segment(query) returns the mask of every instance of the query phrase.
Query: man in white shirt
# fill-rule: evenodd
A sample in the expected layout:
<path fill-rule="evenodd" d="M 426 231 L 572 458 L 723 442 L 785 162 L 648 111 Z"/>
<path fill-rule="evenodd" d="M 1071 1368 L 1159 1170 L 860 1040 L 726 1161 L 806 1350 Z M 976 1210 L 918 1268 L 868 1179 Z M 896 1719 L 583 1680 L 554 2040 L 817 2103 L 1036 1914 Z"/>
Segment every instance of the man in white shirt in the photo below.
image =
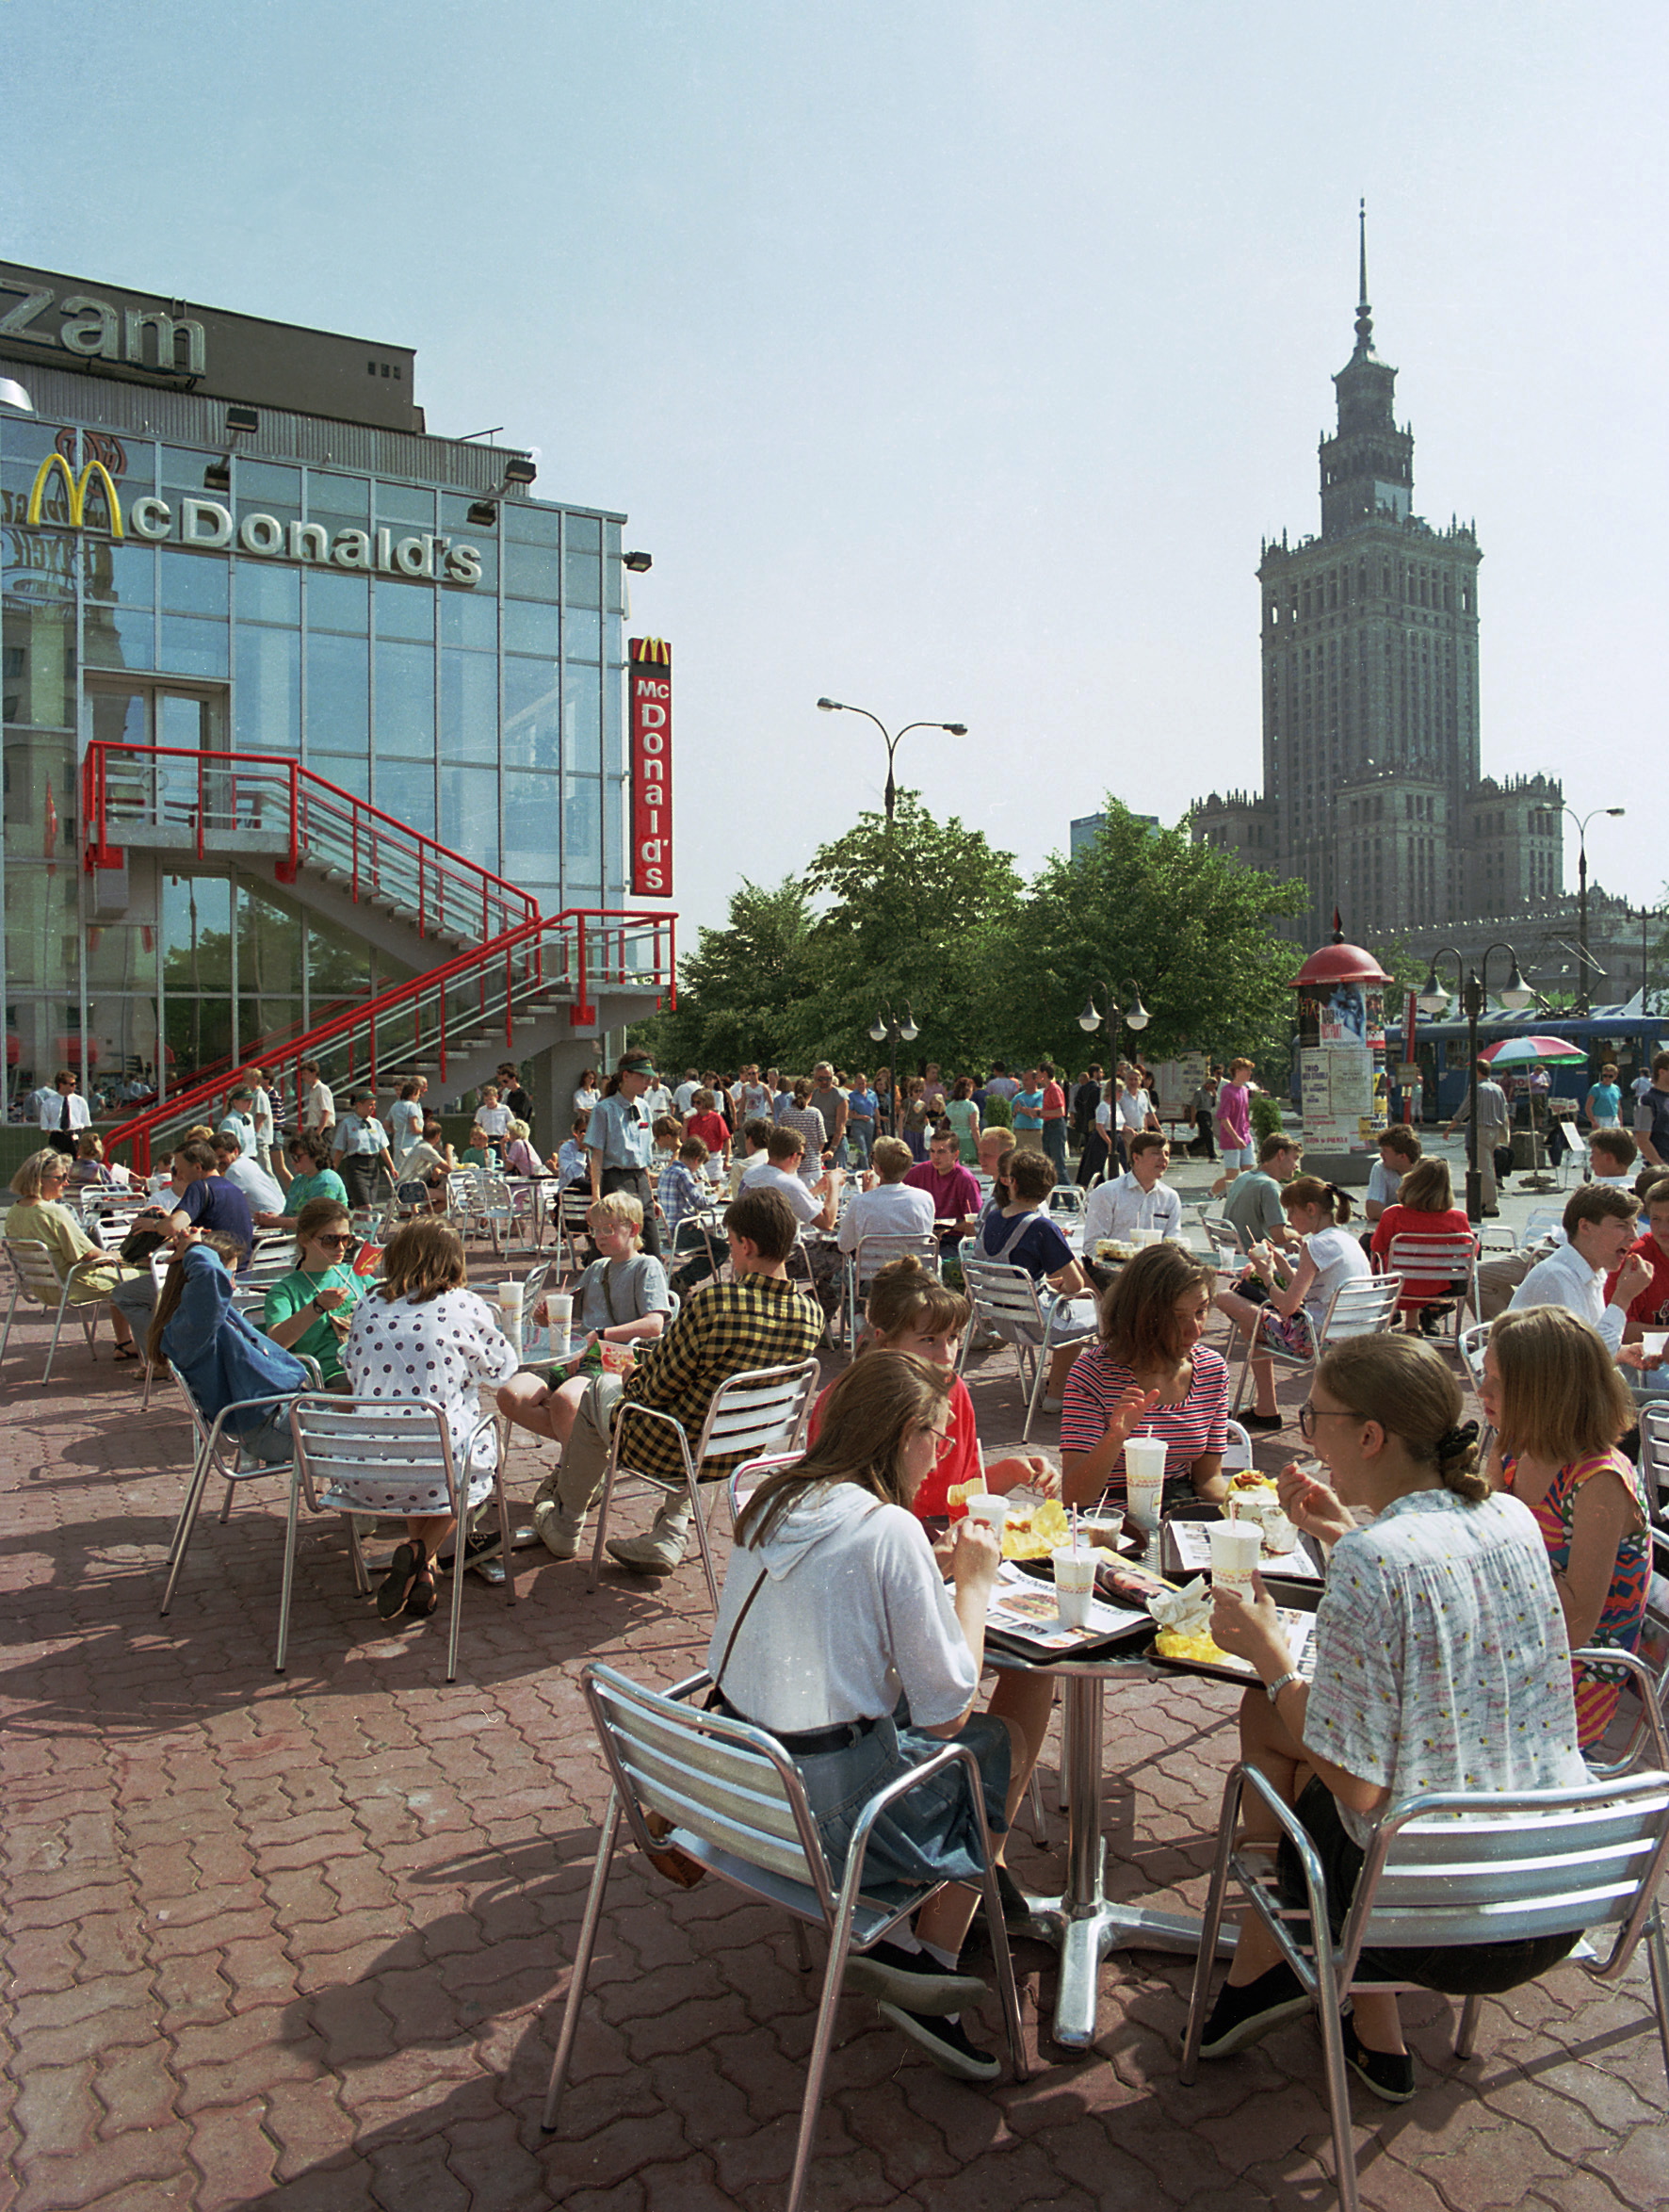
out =
<path fill-rule="evenodd" d="M 1512 1297 L 1510 1311 L 1551 1304 L 1572 1309 L 1595 1327 L 1614 1358 L 1619 1355 L 1629 1305 L 1653 1281 L 1650 1263 L 1629 1249 L 1636 1237 L 1637 1202 L 1629 1193 L 1592 1183 L 1572 1194 L 1562 1219 L 1566 1242 L 1531 1268 Z M 1604 1294 L 1604 1277 L 1614 1269 L 1619 1269 L 1609 1304 Z M 1625 1363 L 1639 1364 L 1639 1347 L 1630 1345 Z"/>
<path fill-rule="evenodd" d="M 1422 1157 L 1421 1141 L 1409 1125 L 1392 1125 L 1381 1133 L 1376 1141 L 1380 1157 L 1370 1172 L 1364 1206 L 1365 1218 L 1370 1223 L 1376 1222 L 1388 1205 L 1395 1204 L 1402 1178 Z"/>
<path fill-rule="evenodd" d="M 264 1068 L 256 1067 L 250 1070 L 248 1078 L 251 1098 L 251 1109 L 255 1139 L 255 1156 L 262 1167 L 271 1173 L 271 1147 L 275 1133 L 275 1123 L 271 1099 Z"/>
<path fill-rule="evenodd" d="M 77 1076 L 71 1070 L 60 1068 L 50 1090 L 43 1087 L 35 1094 L 39 1127 L 49 1135 L 53 1149 L 73 1159 L 75 1151 L 74 1135 L 90 1126 L 91 1116 L 87 1100 L 80 1095 Z"/>
<path fill-rule="evenodd" d="M 814 1226 L 826 1230 L 834 1227 L 838 1210 L 838 1193 L 845 1179 L 841 1171 L 830 1168 L 809 1188 L 798 1174 L 804 1151 L 804 1140 L 799 1130 L 779 1126 L 772 1129 L 762 1162 L 757 1155 L 742 1176 L 741 1189 L 775 1189 L 786 1198 L 800 1227 Z"/>
<path fill-rule="evenodd" d="M 1093 1254 L 1097 1240 L 1114 1238 L 1127 1241 L 1134 1229 L 1157 1230 L 1165 1237 L 1182 1236 L 1182 1203 L 1177 1193 L 1161 1179 L 1170 1159 L 1170 1146 L 1164 1135 L 1142 1130 L 1130 1138 L 1130 1171 L 1090 1191 L 1085 1205 L 1083 1242 L 1086 1253 Z"/>
<path fill-rule="evenodd" d="M 336 1116 L 333 1093 L 324 1082 L 317 1063 L 308 1062 L 300 1065 L 298 1071 L 300 1082 L 305 1087 L 302 1114 L 302 1129 L 304 1132 L 333 1132 Z"/>
<path fill-rule="evenodd" d="M 689 1067 L 686 1072 L 686 1078 L 678 1086 L 673 1095 L 673 1105 L 680 1118 L 687 1120 L 693 1110 L 693 1102 L 696 1091 L 702 1086 L 699 1071 Z"/>
<path fill-rule="evenodd" d="M 1563 1227 L 1555 1227 L 1531 1245 L 1483 1261 L 1477 1270 L 1479 1320 L 1489 1322 L 1508 1309 L 1514 1292 L 1540 1261 L 1567 1241 Z M 1590 1147 L 1591 1174 L 1587 1187 L 1614 1189 L 1634 1195 L 1633 1170 L 1639 1155 L 1633 1138 L 1620 1129 L 1604 1128 L 1594 1131 Z"/>
<path fill-rule="evenodd" d="M 655 1081 L 642 1094 L 642 1103 L 652 1124 L 671 1114 L 672 1108 L 672 1094 L 657 1075 Z"/>
<path fill-rule="evenodd" d="M 918 1238 L 934 1234 L 934 1204 L 929 1190 L 908 1185 L 903 1179 L 915 1164 L 908 1144 L 897 1138 L 879 1138 L 871 1154 L 878 1182 L 854 1194 L 841 1215 L 837 1242 L 842 1252 L 852 1254 L 860 1239 L 897 1237 Z M 883 1264 L 882 1258 L 867 1256 L 867 1274 Z"/>
<path fill-rule="evenodd" d="M 243 1192 L 257 1226 L 265 1227 L 284 1218 L 284 1196 L 280 1185 L 260 1164 L 254 1155 L 240 1152 L 236 1134 L 224 1124 L 213 1141 L 221 1177 Z"/>

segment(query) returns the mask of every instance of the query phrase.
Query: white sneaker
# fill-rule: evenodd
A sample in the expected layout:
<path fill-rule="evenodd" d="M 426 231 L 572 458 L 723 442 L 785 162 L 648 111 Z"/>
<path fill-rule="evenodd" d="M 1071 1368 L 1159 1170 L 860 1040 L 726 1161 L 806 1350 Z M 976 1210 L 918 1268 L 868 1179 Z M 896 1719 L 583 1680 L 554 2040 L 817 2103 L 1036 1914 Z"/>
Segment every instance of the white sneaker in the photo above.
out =
<path fill-rule="evenodd" d="M 584 1529 L 584 1517 L 562 1512 L 557 1501 L 541 1499 L 535 1505 L 533 1515 L 534 1529 L 552 1557 L 560 1560 L 570 1560 L 576 1556 Z"/>
<path fill-rule="evenodd" d="M 658 1574 L 671 1572 L 680 1565 L 685 1551 L 682 1539 L 659 1535 L 653 1530 L 641 1537 L 608 1539 L 606 1546 L 607 1552 L 618 1563 L 639 1571 Z"/>

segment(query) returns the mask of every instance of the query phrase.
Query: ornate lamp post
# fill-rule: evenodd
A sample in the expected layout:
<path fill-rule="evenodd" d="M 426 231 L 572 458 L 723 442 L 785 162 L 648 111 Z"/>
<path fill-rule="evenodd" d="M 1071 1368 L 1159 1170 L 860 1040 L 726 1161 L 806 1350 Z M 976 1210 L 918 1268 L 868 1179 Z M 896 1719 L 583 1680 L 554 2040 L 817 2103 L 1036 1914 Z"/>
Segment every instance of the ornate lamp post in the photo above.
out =
<path fill-rule="evenodd" d="M 967 724 L 921 721 L 905 725 L 895 734 L 888 732 L 884 724 L 868 710 L 821 696 L 816 704 L 821 711 L 854 711 L 872 722 L 881 732 L 887 748 L 887 774 L 884 796 L 885 818 L 889 830 L 894 819 L 896 793 L 894 764 L 897 746 L 902 736 L 916 727 L 935 728 L 959 737 L 966 734 Z"/>
<path fill-rule="evenodd" d="M 1457 949 L 1446 945 L 1432 955 L 1430 972 L 1417 1000 L 1421 1011 L 1433 1018 L 1440 1018 L 1450 1003 L 1451 996 L 1438 980 L 1438 962 L 1452 959 L 1467 1024 L 1467 1066 L 1474 1102 L 1468 1118 L 1466 1200 L 1468 1220 L 1475 1224 L 1483 1218 L 1482 1178 L 1479 1163 L 1479 1120 L 1477 1109 L 1478 1026 L 1487 1002 L 1486 980 L 1490 954 L 1499 950 L 1507 951 L 1511 964 L 1507 984 L 1499 994 L 1501 1004 L 1515 1013 L 1531 1005 L 1535 994 L 1524 984 L 1516 952 L 1506 941 L 1497 941 L 1485 949 L 1476 968 L 1463 975 L 1463 957 Z"/>
<path fill-rule="evenodd" d="M 878 1013 L 867 1033 L 874 1042 L 889 1044 L 889 1113 L 891 1120 L 891 1135 L 899 1134 L 897 1089 L 897 1045 L 900 1038 L 912 1043 L 920 1033 L 906 1001 L 901 1020 L 895 1016 L 889 1004 L 885 1014 Z"/>
<path fill-rule="evenodd" d="M 1138 1034 L 1147 1027 L 1151 1017 L 1142 1002 L 1139 986 L 1127 978 L 1122 987 L 1128 993 L 1128 1005 L 1121 1005 L 1108 981 L 1100 983 L 1105 1011 L 1097 1011 L 1092 987 L 1085 1008 L 1078 1018 L 1080 1029 L 1089 1034 L 1105 1026 L 1109 1036 L 1110 1068 L 1111 1080 L 1118 1082 L 1120 1062 L 1119 1045 L 1120 1024 L 1126 1024 Z M 1118 1131 L 1116 1126 L 1110 1130 L 1110 1157 L 1118 1158 Z"/>
<path fill-rule="evenodd" d="M 1587 815 L 1580 817 L 1566 805 L 1562 811 L 1577 823 L 1579 831 L 1579 942 L 1580 956 L 1577 1011 L 1579 1016 L 1585 1017 L 1591 1012 L 1588 923 L 1588 870 L 1585 841 L 1586 825 L 1599 814 L 1618 818 L 1626 816 L 1626 807 L 1618 806 L 1592 809 Z"/>

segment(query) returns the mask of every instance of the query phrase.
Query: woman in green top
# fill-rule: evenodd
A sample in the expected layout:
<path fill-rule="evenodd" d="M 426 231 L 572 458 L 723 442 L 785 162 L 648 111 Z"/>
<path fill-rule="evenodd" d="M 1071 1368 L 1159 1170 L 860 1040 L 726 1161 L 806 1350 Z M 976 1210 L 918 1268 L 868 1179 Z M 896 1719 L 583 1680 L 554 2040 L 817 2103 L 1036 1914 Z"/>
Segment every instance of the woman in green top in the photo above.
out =
<path fill-rule="evenodd" d="M 316 1132 L 302 1132 L 291 1136 L 284 1147 L 281 1178 L 286 1184 L 284 1212 L 280 1227 L 295 1229 L 303 1208 L 313 1200 L 327 1197 L 346 1206 L 347 1193 L 342 1178 L 331 1164 L 331 1140 Z"/>
<path fill-rule="evenodd" d="M 945 1108 L 946 1115 L 956 1134 L 962 1164 L 972 1167 L 978 1164 L 978 1140 L 980 1133 L 980 1122 L 979 1110 L 973 1099 L 974 1085 L 971 1078 L 964 1076 L 956 1081 L 953 1095 Z"/>
<path fill-rule="evenodd" d="M 316 1361 L 327 1388 L 346 1384 L 339 1350 L 347 1323 L 366 1287 L 347 1263 L 347 1251 L 355 1242 L 346 1203 L 332 1197 L 318 1197 L 303 1206 L 297 1223 L 297 1264 L 295 1270 L 276 1282 L 267 1293 L 264 1310 L 265 1332 L 278 1344 Z M 340 1333 L 334 1317 L 340 1315 L 343 1325 Z"/>

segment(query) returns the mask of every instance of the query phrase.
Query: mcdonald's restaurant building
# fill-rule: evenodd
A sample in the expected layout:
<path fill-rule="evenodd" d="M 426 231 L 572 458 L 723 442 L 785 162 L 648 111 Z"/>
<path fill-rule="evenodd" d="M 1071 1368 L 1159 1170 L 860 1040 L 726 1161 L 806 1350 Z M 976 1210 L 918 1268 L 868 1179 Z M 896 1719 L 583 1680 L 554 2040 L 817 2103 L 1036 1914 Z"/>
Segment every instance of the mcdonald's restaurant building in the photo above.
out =
<path fill-rule="evenodd" d="M 194 838 L 187 805 L 170 833 L 122 839 L 120 866 L 88 867 L 89 748 L 165 747 L 176 794 L 207 752 L 289 762 L 529 894 L 542 913 L 627 907 L 629 880 L 658 893 L 672 883 L 628 867 L 622 515 L 534 498 L 529 457 L 488 443 L 428 435 L 410 350 L 203 308 L 55 272 L 0 263 L 0 529 L 4 556 L 3 897 L 6 1085 L 9 1119 L 60 1065 L 74 1068 L 102 1119 L 157 1085 L 167 1090 L 419 973 L 459 949 L 425 937 L 413 916 L 373 911 L 344 887 L 275 864 L 260 837 Z M 527 1041 L 543 1150 L 565 1136 L 571 1079 L 657 1000 L 651 974 L 591 992 Z"/>

